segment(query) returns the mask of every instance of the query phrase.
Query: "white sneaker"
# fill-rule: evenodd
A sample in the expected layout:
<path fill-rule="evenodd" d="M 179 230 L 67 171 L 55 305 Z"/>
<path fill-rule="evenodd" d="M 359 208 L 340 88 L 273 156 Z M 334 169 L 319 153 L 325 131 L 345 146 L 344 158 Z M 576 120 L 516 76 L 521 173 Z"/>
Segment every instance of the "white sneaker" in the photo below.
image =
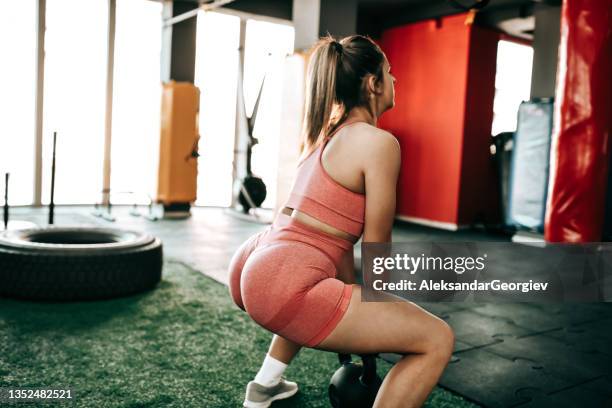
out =
<path fill-rule="evenodd" d="M 278 384 L 268 387 L 262 385 L 254 381 L 250 381 L 247 386 L 245 399 L 243 405 L 246 408 L 269 408 L 273 401 L 289 398 L 290 397 L 297 393 L 298 389 L 297 383 L 286 380 L 282 377 Z"/>

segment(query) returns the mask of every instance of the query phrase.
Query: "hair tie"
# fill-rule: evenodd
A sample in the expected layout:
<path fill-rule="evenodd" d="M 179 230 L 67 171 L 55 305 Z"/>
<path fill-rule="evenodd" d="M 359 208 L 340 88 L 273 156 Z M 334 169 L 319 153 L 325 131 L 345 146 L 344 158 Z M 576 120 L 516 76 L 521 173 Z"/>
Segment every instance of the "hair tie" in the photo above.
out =
<path fill-rule="evenodd" d="M 341 54 L 343 53 L 343 47 L 341 43 L 335 40 L 331 42 L 332 43 L 337 52 Z"/>

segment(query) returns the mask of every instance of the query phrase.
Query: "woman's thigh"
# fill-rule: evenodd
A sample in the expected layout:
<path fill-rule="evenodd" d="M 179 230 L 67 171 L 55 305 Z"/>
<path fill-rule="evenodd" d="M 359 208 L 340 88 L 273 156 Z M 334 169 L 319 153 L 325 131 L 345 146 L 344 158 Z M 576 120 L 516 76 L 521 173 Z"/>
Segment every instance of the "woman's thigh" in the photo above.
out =
<path fill-rule="evenodd" d="M 315 347 L 323 350 L 346 353 L 371 353 L 390 352 L 406 354 L 411 353 L 423 353 L 433 350 L 451 350 L 454 343 L 454 335 L 449 325 L 441 319 L 413 303 L 390 295 L 383 294 L 389 301 L 369 302 L 361 302 L 361 292 L 362 288 L 358 285 L 353 285 L 353 292 L 349 306 L 342 319 L 331 333 Z"/>

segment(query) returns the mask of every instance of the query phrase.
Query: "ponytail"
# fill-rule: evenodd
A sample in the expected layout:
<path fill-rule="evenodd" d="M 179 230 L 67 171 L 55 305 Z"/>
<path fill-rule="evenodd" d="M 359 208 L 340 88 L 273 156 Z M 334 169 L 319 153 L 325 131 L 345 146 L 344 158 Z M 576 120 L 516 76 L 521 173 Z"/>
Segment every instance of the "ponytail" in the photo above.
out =
<path fill-rule="evenodd" d="M 316 42 L 309 61 L 306 83 L 306 98 L 300 150 L 301 154 L 305 156 L 318 147 L 323 139 L 343 122 L 354 107 L 363 106 L 369 108 L 368 99 L 365 87 L 365 80 L 368 75 L 374 75 L 377 80 L 383 80 L 382 68 L 385 57 L 379 46 L 368 37 L 359 35 L 348 36 L 337 42 L 329 35 Z"/>
<path fill-rule="evenodd" d="M 305 109 L 302 134 L 301 153 L 310 152 L 323 139 L 330 129 L 336 97 L 336 87 L 338 63 L 342 52 L 342 46 L 330 37 L 321 40 L 316 44 L 308 66 Z"/>

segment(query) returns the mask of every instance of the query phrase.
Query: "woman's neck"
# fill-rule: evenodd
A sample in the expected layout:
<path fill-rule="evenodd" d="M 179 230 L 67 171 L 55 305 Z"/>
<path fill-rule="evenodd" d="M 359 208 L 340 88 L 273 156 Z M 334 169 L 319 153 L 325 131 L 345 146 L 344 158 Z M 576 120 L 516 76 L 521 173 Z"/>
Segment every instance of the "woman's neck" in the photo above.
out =
<path fill-rule="evenodd" d="M 362 107 L 355 107 L 350 111 L 345 120 L 346 121 L 363 121 L 368 123 L 372 125 L 376 127 L 378 118 L 377 116 L 373 116 L 371 112 L 366 109 Z"/>

